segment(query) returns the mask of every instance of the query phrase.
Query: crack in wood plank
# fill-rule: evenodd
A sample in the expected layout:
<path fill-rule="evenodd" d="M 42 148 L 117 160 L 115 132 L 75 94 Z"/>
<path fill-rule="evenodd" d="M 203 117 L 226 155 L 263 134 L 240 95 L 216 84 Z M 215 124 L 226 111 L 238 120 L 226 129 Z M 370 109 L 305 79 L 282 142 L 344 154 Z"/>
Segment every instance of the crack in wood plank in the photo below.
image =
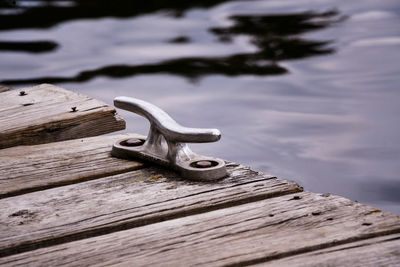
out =
<path fill-rule="evenodd" d="M 280 180 L 268 175 L 252 171 L 244 166 L 228 163 L 227 167 L 231 177 L 211 183 L 189 181 L 181 178 L 175 173 L 161 168 L 151 167 L 74 185 L 46 190 L 45 195 L 40 192 L 32 193 L 0 200 L 0 207 L 4 213 L 0 218 L 0 249 L 0 255 L 4 256 L 90 237 L 97 236 L 169 220 L 216 210 L 301 191 L 301 187 L 294 183 Z M 37 212 L 37 220 L 32 220 L 22 226 L 18 218 L 7 216 L 21 209 Z"/>
<path fill-rule="evenodd" d="M 125 135 L 104 136 L 73 140 L 34 146 L 22 146 L 9 148 L 0 150 L 0 199 L 20 195 L 31 192 L 87 181 L 134 170 L 144 167 L 143 163 L 135 161 L 125 160 L 114 158 L 110 156 L 112 144 L 119 139 L 124 138 L 142 138 L 143 136 L 133 134 Z"/>
<path fill-rule="evenodd" d="M 263 266 L 344 266 L 359 267 L 370 266 L 398 266 L 400 262 L 400 234 L 394 234 L 392 235 L 376 237 L 348 243 L 341 244 L 327 248 L 295 255 L 254 265 L 258 267 Z"/>
<path fill-rule="evenodd" d="M 0 84 L 0 92 L 5 92 L 6 91 L 13 90 L 13 88 L 9 86 L 2 84 Z"/>
<path fill-rule="evenodd" d="M 98 100 L 48 84 L 43 84 L 37 86 L 1 92 L 1 98 L 7 100 L 0 103 L 0 148 L 5 148 L 20 145 L 27 145 L 40 144 L 72 139 L 99 135 L 125 129 L 125 121 L 117 114 L 115 109 Z M 24 91 L 26 95 L 20 96 L 19 91 Z M 77 107 L 75 113 L 70 109 L 73 107 Z"/>
<path fill-rule="evenodd" d="M 294 195 L 282 196 L 178 218 L 80 240 L 43 248 L 2 258 L 0 263 L 10 262 L 14 264 L 53 265 L 61 266 L 70 263 L 74 258 L 74 264 L 99 265 L 107 266 L 120 263 L 133 263 L 137 266 L 160 265 L 185 265 L 241 266 L 250 264 L 265 263 L 287 257 L 342 245 L 400 232 L 400 219 L 392 214 L 380 212 L 370 212 L 376 209 L 334 195 L 324 196 L 307 192 L 295 193 L 302 198 L 290 202 Z M 321 214 L 313 215 L 314 210 L 321 210 Z M 369 225 L 363 225 L 364 222 L 374 222 Z M 270 213 L 276 214 L 271 218 Z"/>

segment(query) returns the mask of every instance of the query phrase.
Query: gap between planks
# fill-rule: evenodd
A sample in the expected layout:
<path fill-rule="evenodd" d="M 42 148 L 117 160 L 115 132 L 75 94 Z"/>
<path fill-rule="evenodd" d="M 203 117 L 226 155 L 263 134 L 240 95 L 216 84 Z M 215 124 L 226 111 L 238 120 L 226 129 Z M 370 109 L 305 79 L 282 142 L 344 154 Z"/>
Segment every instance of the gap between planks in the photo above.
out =
<path fill-rule="evenodd" d="M 111 157 L 110 153 L 113 143 L 122 138 L 143 138 L 143 136 L 135 134 L 122 134 L 124 135 L 102 136 L 31 146 L 20 146 L 0 150 L 0 199 L 23 194 L 30 192 L 39 191 L 64 185 L 73 184 L 139 169 L 143 167 L 143 163 L 136 161 L 119 159 Z"/>
<path fill-rule="evenodd" d="M 367 239 L 385 235 L 400 233 L 400 219 L 392 214 L 382 212 L 374 208 L 337 196 L 304 192 L 298 193 L 296 198 L 291 195 L 287 195 L 180 218 L 71 242 L 5 257 L 0 259 L 0 264 L 23 264 L 39 266 L 48 265 L 95 265 L 106 266 L 130 263 L 139 266 L 160 265 L 164 266 L 189 265 L 226 266 L 241 266 L 269 261 Z"/>
<path fill-rule="evenodd" d="M 268 266 L 278 266 L 282 267 L 289 266 L 334 266 L 365 267 L 369 266 L 373 267 L 378 266 L 399 266 L 400 262 L 400 234 L 393 234 L 395 235 L 390 235 L 363 240 L 314 251 L 308 253 L 300 254 L 268 262 L 264 262 L 260 264 L 251 265 L 255 267 Z"/>
<path fill-rule="evenodd" d="M 211 184 L 182 181 L 173 173 L 157 168 L 147 168 L 135 171 L 131 170 L 144 167 L 141 163 L 111 158 L 109 152 L 112 142 L 122 136 L 113 136 L 70 141 L 39 146 L 18 147 L 0 150 L 0 193 L 4 190 L 3 197 L 9 197 L 0 201 L 0 206 L 3 212 L 0 223 L 2 237 L 0 255 L 5 256 L 32 250 L 37 250 L 13 256 L 19 261 L 24 262 L 19 256 L 31 253 L 45 251 L 61 263 L 65 259 L 80 252 L 74 249 L 76 244 L 86 244 L 98 240 L 106 240 L 109 244 L 114 242 L 112 238 L 123 238 L 122 234 L 127 233 L 134 237 L 125 237 L 130 244 L 138 241 L 134 238 L 137 231 L 145 240 L 149 237 L 142 229 L 155 227 L 160 236 L 153 236 L 152 243 L 166 242 L 161 232 L 174 233 L 175 229 L 168 223 L 172 221 L 185 223 L 188 219 L 190 226 L 202 225 L 207 228 L 202 221 L 198 222 L 192 220 L 216 211 L 215 218 L 208 218 L 221 223 L 220 216 L 245 206 L 250 212 L 257 205 L 261 210 L 260 202 L 268 205 L 288 194 L 302 190 L 298 185 L 255 172 L 236 164 L 229 164 L 230 178 Z M 337 197 L 332 197 L 333 202 L 338 201 L 346 210 L 346 217 L 362 224 L 352 225 L 353 229 L 342 234 L 337 233 L 335 229 L 325 229 L 328 233 L 341 238 L 314 244 L 285 251 L 273 251 L 268 255 L 256 249 L 242 255 L 230 255 L 218 247 L 211 248 L 216 244 L 214 238 L 201 241 L 204 249 L 212 254 L 203 254 L 205 261 L 200 261 L 196 264 L 243 265 L 269 261 L 356 241 L 400 232 L 398 217 L 383 213 L 378 210 Z M 270 219 L 275 216 L 264 214 L 252 219 L 234 220 L 228 224 L 220 224 L 217 228 L 228 232 L 215 239 L 224 239 L 223 243 L 236 244 L 243 238 L 248 240 L 240 248 L 246 249 L 245 245 L 265 242 L 253 234 L 266 235 L 259 229 L 290 223 L 297 220 L 310 219 L 303 224 L 321 228 L 313 219 L 321 215 L 339 209 L 332 203 L 321 204 L 322 200 L 316 194 L 305 192 L 300 196 L 312 199 L 307 205 L 313 209 L 316 204 L 320 210 L 251 229 L 254 233 L 245 228 L 240 232 L 230 232 L 231 226 L 254 220 Z M 189 247 L 178 248 L 173 245 L 192 241 L 179 238 L 176 233 L 170 238 L 179 240 L 174 243 L 158 248 L 160 255 L 155 255 L 149 247 L 136 257 L 139 261 L 144 258 L 153 264 L 177 263 L 170 251 L 186 257 L 187 264 L 192 263 L 193 257 L 184 253 L 191 249 L 193 255 L 198 254 Z M 95 264 L 104 264 L 104 259 L 90 251 L 82 249 L 83 254 L 89 255 Z M 212 229 L 193 233 L 184 223 L 183 230 L 187 231 L 189 236 L 201 239 L 203 233 L 211 232 Z M 114 253 L 122 253 L 126 260 L 132 259 L 131 253 L 120 246 Z M 64 211 L 76 209 L 75 214 L 66 212 L 65 218 L 53 218 L 61 216 L 54 213 L 59 208 Z M 93 186 L 79 199 L 76 194 L 81 186 Z M 292 234 L 283 238 L 295 238 L 296 233 L 292 233 L 292 229 L 282 231 L 278 228 L 279 234 L 284 235 L 286 231 Z M 72 222 L 67 219 L 80 214 L 89 215 Z M 61 248 L 66 252 L 58 258 L 53 248 Z M 93 204 L 88 206 L 84 199 L 95 195 Z M 130 200 L 135 204 L 142 201 L 141 206 L 125 207 Z M 40 261 L 45 264 L 54 260 L 43 257 Z M 246 236 L 240 237 L 242 233 L 249 233 L 255 239 L 250 239 Z M 97 207 L 106 213 L 94 214 Z M 318 231 L 313 238 L 323 239 Z M 211 256 L 216 257 L 215 252 L 223 257 L 212 260 Z M 56 199 L 49 210 L 45 203 L 50 203 Z M 46 211 L 53 219 L 44 218 Z M 346 226 L 347 221 L 342 221 L 338 226 Z M 28 194 L 24 193 L 39 190 L 44 191 Z M 289 215 L 298 211 L 288 209 Z M 75 199 L 70 200 L 75 190 Z M 27 209 L 21 208 L 21 204 L 26 205 Z M 192 243 L 195 248 L 200 243 Z M 232 241 L 229 237 L 237 235 Z M 290 240 L 283 243 L 291 245 Z M 86 182 L 98 178 L 104 179 Z M 156 228 L 160 225 L 167 228 Z M 184 194 L 176 197 L 179 192 Z M 47 209 L 44 213 L 40 208 Z M 161 192 L 154 195 L 154 191 Z M 372 221 L 370 215 L 375 216 Z M 299 240 L 304 241 L 300 235 Z"/>
<path fill-rule="evenodd" d="M 231 163 L 227 165 L 230 176 L 220 181 L 209 183 L 189 181 L 181 178 L 175 173 L 161 168 L 151 167 L 83 183 L 7 198 L 0 201 L 0 207 L 3 212 L 0 216 L 0 257 L 39 248 L 105 234 L 182 217 L 211 211 L 301 191 L 303 189 L 295 183 L 277 179 L 268 175 L 258 173 L 240 165 Z"/>

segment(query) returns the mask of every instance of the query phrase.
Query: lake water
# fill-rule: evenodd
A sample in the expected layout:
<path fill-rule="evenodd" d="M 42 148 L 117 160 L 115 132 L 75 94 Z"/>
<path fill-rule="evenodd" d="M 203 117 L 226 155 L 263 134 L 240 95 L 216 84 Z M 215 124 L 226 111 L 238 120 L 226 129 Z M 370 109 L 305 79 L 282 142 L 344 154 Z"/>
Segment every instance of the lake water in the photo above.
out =
<path fill-rule="evenodd" d="M 98 98 L 110 104 L 115 96 L 125 95 L 147 100 L 164 109 L 180 123 L 186 126 L 218 128 L 222 131 L 222 139 L 217 143 L 193 145 L 192 149 L 196 152 L 242 163 L 254 169 L 295 181 L 310 191 L 335 193 L 400 215 L 400 119 L 400 2 L 396 0 L 375 1 L 324 0 L 200 1 L 151 1 L 83 1 L 30 1 L 0 1 L 0 82 L 17 88 L 32 84 L 48 82 Z M 146 120 L 135 115 L 120 111 L 127 122 L 127 131 L 146 134 L 149 126 Z"/>

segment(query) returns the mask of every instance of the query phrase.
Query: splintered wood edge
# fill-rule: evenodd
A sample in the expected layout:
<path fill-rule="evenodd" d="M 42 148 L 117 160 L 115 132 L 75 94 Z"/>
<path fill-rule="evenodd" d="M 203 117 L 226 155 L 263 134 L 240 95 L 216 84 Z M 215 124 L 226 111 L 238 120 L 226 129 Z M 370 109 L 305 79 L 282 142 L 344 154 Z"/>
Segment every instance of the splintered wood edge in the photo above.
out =
<path fill-rule="evenodd" d="M 0 148 L 5 148 L 20 145 L 32 145 L 100 135 L 125 129 L 125 121 L 117 114 L 115 109 L 98 100 L 93 99 L 87 96 L 70 91 L 63 88 L 48 84 L 44 84 L 32 87 L 22 88 L 18 91 L 2 92 L 1 98 L 14 98 L 11 107 L 13 111 L 7 111 L 7 105 L 3 105 L 0 112 L 4 117 L 0 119 L 3 125 L 0 131 Z M 63 100 L 58 104 L 49 99 L 49 95 L 54 95 L 54 97 L 59 97 Z M 25 91 L 26 96 L 18 96 L 19 91 Z M 30 103 L 25 103 L 25 101 L 32 97 Z M 72 106 L 76 106 L 76 111 L 72 111 Z M 43 95 L 44 103 L 40 100 Z M 8 120 L 9 115 L 14 117 Z M 31 119 L 28 114 L 33 114 Z M 18 120 L 22 123 L 18 126 Z"/>
<path fill-rule="evenodd" d="M 72 261 L 77 265 L 94 265 L 99 264 L 107 266 L 132 262 L 135 266 L 168 265 L 246 266 L 281 259 L 292 256 L 338 246 L 382 236 L 400 233 L 400 219 L 391 213 L 384 213 L 374 208 L 337 196 L 305 192 L 294 195 L 286 195 L 250 203 L 174 219 L 121 231 L 44 248 L 7 257 L 0 258 L 0 264 L 51 265 L 69 265 Z"/>
<path fill-rule="evenodd" d="M 277 179 L 271 176 L 253 171 L 244 166 L 228 162 L 227 166 L 230 176 L 217 182 L 209 183 L 189 181 L 179 177 L 176 173 L 157 167 L 151 167 L 83 183 L 47 190 L 45 195 L 37 192 L 0 200 L 0 207 L 4 213 L 0 217 L 2 224 L 9 225 L 9 229 L 2 233 L 0 240 L 0 256 L 3 256 L 80 239 L 132 228 L 224 208 L 301 191 L 303 189 L 295 183 Z M 26 220 L 12 214 L 19 214 L 18 209 L 22 209 L 31 213 L 34 218 Z M 48 203 L 40 208 L 41 203 Z M 59 225 L 60 219 L 64 224 Z"/>

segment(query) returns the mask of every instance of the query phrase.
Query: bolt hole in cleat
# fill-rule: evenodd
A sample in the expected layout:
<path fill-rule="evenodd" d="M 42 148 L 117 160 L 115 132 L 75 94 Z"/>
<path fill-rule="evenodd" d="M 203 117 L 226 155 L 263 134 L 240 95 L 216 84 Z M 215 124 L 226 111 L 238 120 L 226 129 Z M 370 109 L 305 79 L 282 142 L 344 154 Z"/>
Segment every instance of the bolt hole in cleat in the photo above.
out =
<path fill-rule="evenodd" d="M 148 135 L 146 139 L 139 139 L 135 138 L 119 140 L 113 146 L 112 151 L 112 155 L 119 158 L 130 159 L 141 159 L 173 169 L 179 172 L 183 178 L 187 178 L 193 180 L 210 181 L 220 179 L 227 176 L 226 166 L 224 161 L 218 158 L 209 157 L 196 154 L 190 149 L 186 143 L 195 143 L 216 142 L 221 138 L 221 134 L 219 130 L 215 129 L 204 129 L 183 127 L 176 122 L 165 112 L 159 108 L 145 101 L 129 97 L 122 96 L 114 98 L 114 105 L 119 108 L 133 112 L 144 117 L 149 120 L 151 126 Z"/>

